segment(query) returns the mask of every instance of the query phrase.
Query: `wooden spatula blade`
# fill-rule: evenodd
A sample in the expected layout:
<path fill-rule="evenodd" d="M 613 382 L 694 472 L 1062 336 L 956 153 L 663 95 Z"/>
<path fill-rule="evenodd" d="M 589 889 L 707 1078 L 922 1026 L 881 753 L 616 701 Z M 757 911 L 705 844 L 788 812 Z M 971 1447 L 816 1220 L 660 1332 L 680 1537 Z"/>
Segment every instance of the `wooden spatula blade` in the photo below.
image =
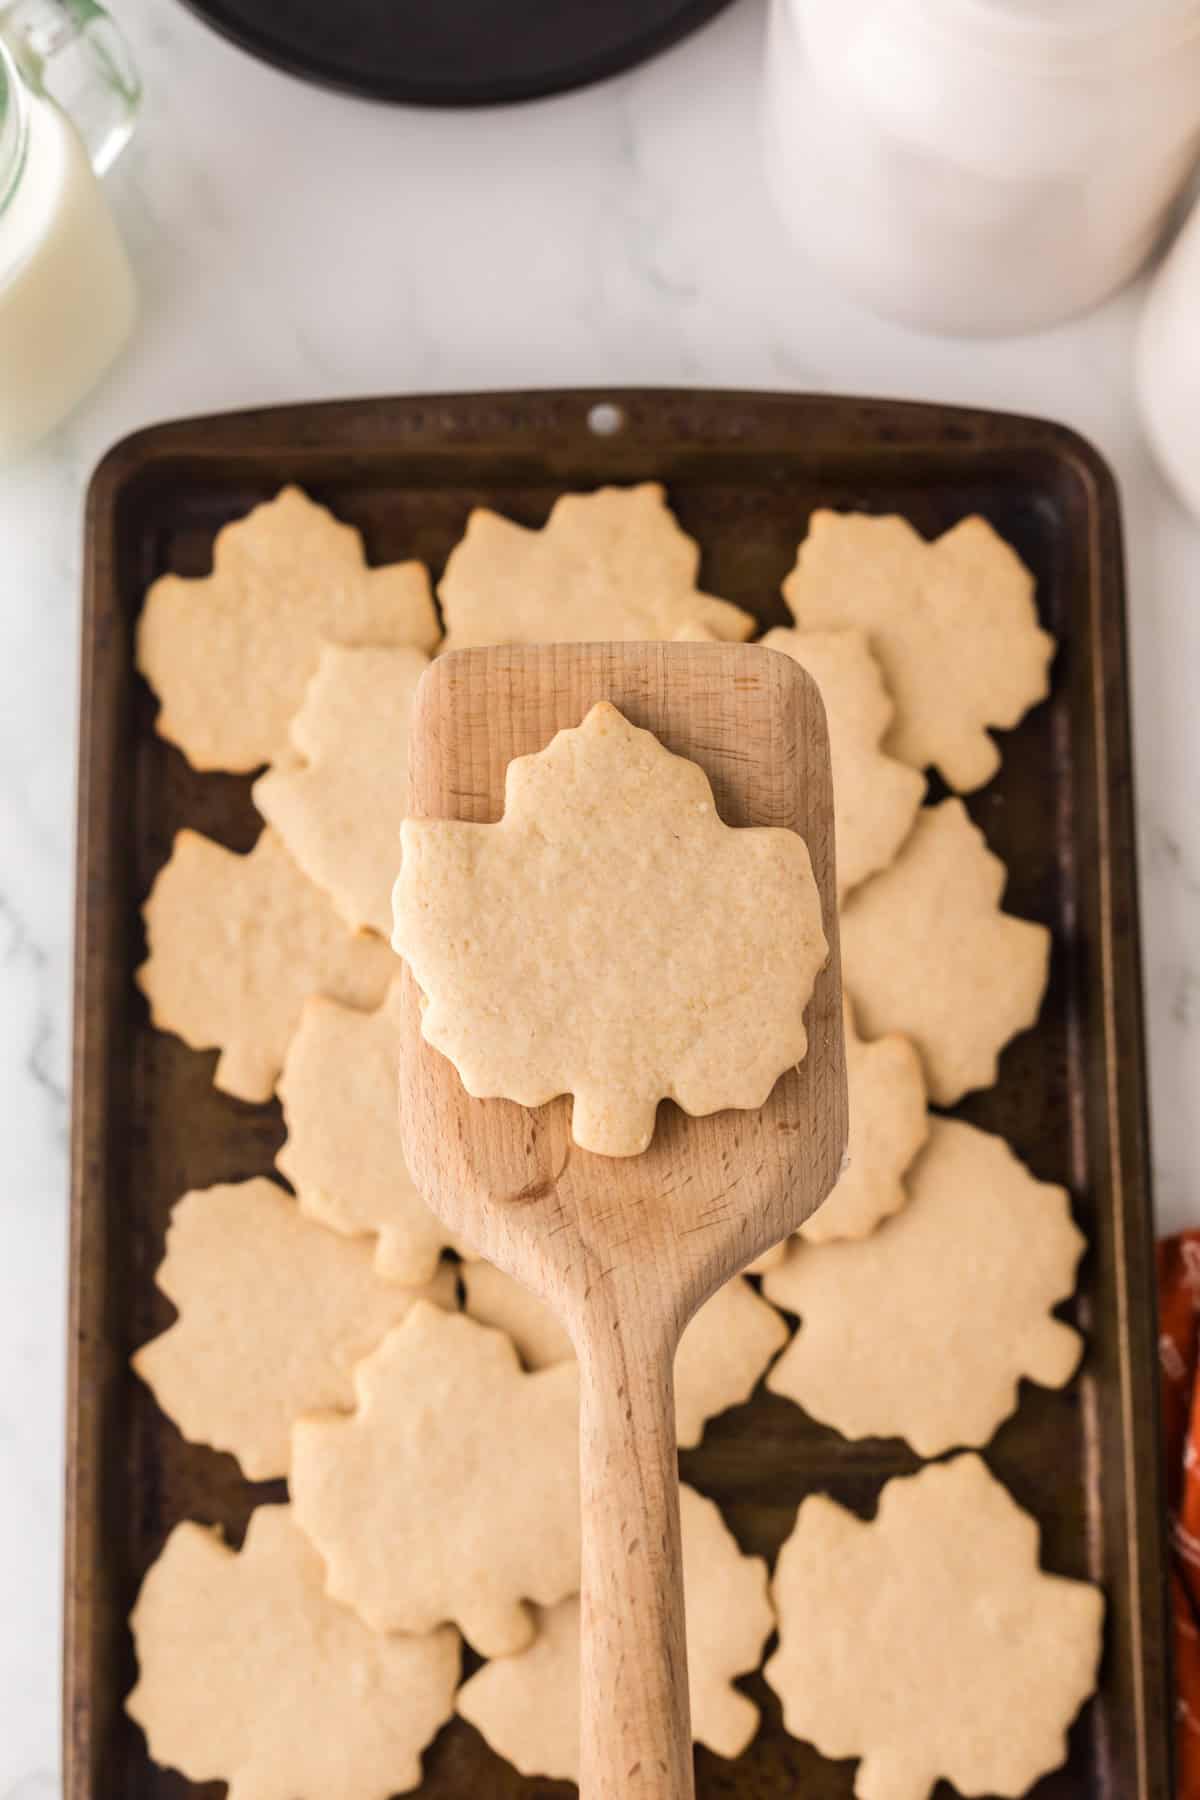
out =
<path fill-rule="evenodd" d="M 406 1158 L 414 1180 L 434 1208 L 471 1245 L 566 1311 L 593 1271 L 581 1244 L 595 1240 L 598 1216 L 626 1215 L 629 1253 L 670 1257 L 688 1313 L 725 1278 L 800 1225 L 827 1194 L 840 1172 L 847 1127 L 829 753 L 824 713 L 815 685 L 791 658 L 753 646 L 708 643 L 509 646 L 452 653 L 434 662 L 419 688 L 412 725 L 410 806 L 413 816 L 495 821 L 503 814 L 505 770 L 512 758 L 542 749 L 559 729 L 577 726 L 595 701 L 605 699 L 707 772 L 721 817 L 729 824 L 786 826 L 801 832 L 809 848 L 831 951 L 805 1014 L 810 1048 L 802 1064 L 782 1076 L 765 1108 L 690 1118 L 668 1101 L 660 1106 L 653 1145 L 639 1158 L 609 1160 L 572 1146 L 567 1098 L 535 1110 L 467 1095 L 453 1067 L 412 1029 L 406 1032 L 401 1075 L 401 1120 Z M 419 995 L 408 977 L 409 1025 L 419 1022 Z M 703 1197 L 709 1230 L 694 1230 Z"/>

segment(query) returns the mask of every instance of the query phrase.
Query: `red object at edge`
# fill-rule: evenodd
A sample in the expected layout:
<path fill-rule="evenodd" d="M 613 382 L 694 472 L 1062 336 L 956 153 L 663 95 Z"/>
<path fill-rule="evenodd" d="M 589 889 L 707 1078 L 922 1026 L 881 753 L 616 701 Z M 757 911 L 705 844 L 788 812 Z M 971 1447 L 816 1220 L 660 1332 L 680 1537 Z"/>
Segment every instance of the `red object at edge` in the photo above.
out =
<path fill-rule="evenodd" d="M 1177 1800 L 1200 1800 L 1200 1379 L 1200 1229 L 1162 1240 L 1157 1249 L 1159 1304 L 1159 1356 L 1171 1554 L 1171 1589 L 1176 1687 Z"/>

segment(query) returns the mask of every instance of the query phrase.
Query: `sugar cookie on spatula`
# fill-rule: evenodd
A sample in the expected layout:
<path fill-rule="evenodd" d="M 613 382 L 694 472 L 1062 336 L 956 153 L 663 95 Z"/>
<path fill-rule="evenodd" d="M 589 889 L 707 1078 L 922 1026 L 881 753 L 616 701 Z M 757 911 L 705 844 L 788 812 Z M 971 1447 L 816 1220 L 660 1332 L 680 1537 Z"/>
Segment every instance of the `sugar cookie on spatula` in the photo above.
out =
<path fill-rule="evenodd" d="M 784 1069 L 801 1062 L 808 1048 L 803 1013 L 828 952 L 807 847 L 794 830 L 733 830 L 719 819 L 705 772 L 600 700 L 576 728 L 560 731 L 543 751 L 514 760 L 507 769 L 504 819 L 487 825 L 433 819 L 405 822 L 403 869 L 395 890 L 395 948 L 405 957 L 425 997 L 422 1035 L 454 1063 L 468 1094 L 538 1107 L 565 1093 L 573 1095 L 571 1139 L 583 1149 L 614 1157 L 637 1156 L 651 1143 L 659 1101 L 670 1097 L 692 1116 L 761 1107 Z"/>
<path fill-rule="evenodd" d="M 832 1188 L 843 1158 L 846 1112 L 828 740 L 816 685 L 790 658 L 737 645 L 693 643 L 482 648 L 440 658 L 421 681 L 410 727 L 410 807 L 395 898 L 395 946 L 407 963 L 408 1030 L 401 1037 L 401 1137 L 414 1182 L 455 1236 L 546 1300 L 567 1328 L 580 1359 L 582 1542 L 582 1790 L 589 1800 L 685 1800 L 692 1791 L 671 1364 L 685 1322 L 723 1282 L 803 1222 Z"/>

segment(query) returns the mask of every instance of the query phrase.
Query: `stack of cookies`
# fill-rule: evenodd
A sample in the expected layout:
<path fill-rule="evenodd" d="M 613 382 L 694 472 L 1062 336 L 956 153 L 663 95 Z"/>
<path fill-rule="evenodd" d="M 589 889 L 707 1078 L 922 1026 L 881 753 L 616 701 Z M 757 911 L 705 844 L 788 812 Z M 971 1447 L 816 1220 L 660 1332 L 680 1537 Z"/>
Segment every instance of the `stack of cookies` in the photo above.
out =
<path fill-rule="evenodd" d="M 159 729 L 199 769 L 251 772 L 264 830 L 248 856 L 184 830 L 144 907 L 149 952 L 139 976 L 155 1025 L 217 1055 L 216 1086 L 250 1105 L 281 1099 L 287 1132 L 277 1172 L 179 1197 L 157 1280 L 179 1315 L 133 1362 L 185 1437 L 232 1453 L 250 1481 L 287 1477 L 290 1503 L 257 1509 L 238 1553 L 198 1524 L 178 1525 L 145 1580 L 132 1619 L 140 1676 L 128 1703 L 155 1760 L 254 1800 L 378 1800 L 420 1786 L 422 1751 L 456 1710 L 522 1773 L 572 1779 L 578 1770 L 579 1396 L 570 1342 L 540 1302 L 450 1241 L 405 1174 L 396 1123 L 397 963 L 388 945 L 413 694 L 441 631 L 427 571 L 417 563 L 368 568 L 358 534 L 292 488 L 219 534 L 211 576 L 155 582 L 140 619 L 138 663 L 160 699 Z M 738 1757 L 759 1728 L 757 1706 L 734 1686 L 779 1638 L 765 1669 L 789 1730 L 832 1758 L 856 1757 L 859 1800 L 922 1800 L 941 1777 L 965 1791 L 1017 1795 L 1065 1755 L 1065 1731 L 1095 1682 L 1103 1607 L 1097 1589 L 1040 1570 L 1036 1527 L 975 1455 L 1016 1407 L 1022 1378 L 1059 1388 L 1075 1374 L 1082 1342 L 1053 1309 L 1071 1295 L 1083 1244 L 1063 1189 L 1037 1180 L 1002 1140 L 940 1110 L 995 1080 L 1000 1050 L 1036 1021 L 1049 969 L 1049 933 L 1002 910 L 1005 873 L 957 796 L 989 781 L 1000 761 L 989 727 L 1011 728 L 1047 691 L 1054 643 L 1038 625 L 1030 573 L 984 520 L 968 518 L 931 544 L 900 519 L 816 513 L 783 590 L 795 623 L 762 641 L 803 664 L 823 692 L 833 760 L 850 1099 L 850 1166 L 805 1228 L 715 1295 L 684 1333 L 675 1370 L 679 1442 L 697 1445 L 709 1420 L 766 1385 L 848 1438 L 902 1437 L 921 1458 L 966 1452 L 889 1485 L 866 1523 L 820 1495 L 805 1501 L 774 1569 L 742 1551 L 712 1500 L 685 1486 L 682 1513 L 693 1734 L 721 1757 Z M 750 637 L 754 618 L 698 587 L 699 554 L 654 484 L 561 497 L 540 531 L 476 509 L 438 584 L 445 649 L 493 642 Z M 928 769 L 951 791 L 926 805 Z M 463 1642 L 477 1665 L 461 1683 Z"/>

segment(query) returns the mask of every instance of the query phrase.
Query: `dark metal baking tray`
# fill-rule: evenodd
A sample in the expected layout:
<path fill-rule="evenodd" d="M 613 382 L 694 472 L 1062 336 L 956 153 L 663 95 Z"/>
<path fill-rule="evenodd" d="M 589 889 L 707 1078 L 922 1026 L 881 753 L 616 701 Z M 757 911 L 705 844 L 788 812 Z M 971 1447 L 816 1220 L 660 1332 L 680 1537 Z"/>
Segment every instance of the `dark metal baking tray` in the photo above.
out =
<path fill-rule="evenodd" d="M 163 570 L 204 573 L 216 529 L 293 480 L 363 530 L 372 561 L 419 555 L 438 571 L 473 505 L 486 502 L 534 526 L 562 489 L 656 477 L 703 549 L 702 584 L 776 623 L 785 617 L 777 592 L 814 506 L 900 511 L 929 535 L 974 510 L 987 516 L 1036 572 L 1041 615 L 1060 640 L 1051 698 L 1003 740 L 1003 770 L 969 805 L 1010 872 L 1008 907 L 1053 928 L 1052 975 L 1041 1023 L 1004 1053 L 998 1084 L 958 1110 L 1008 1138 L 1038 1176 L 1067 1184 L 1090 1245 L 1071 1313 L 1088 1338 L 1082 1375 L 1062 1394 L 1031 1387 L 986 1452 L 990 1465 L 1040 1521 L 1047 1567 L 1103 1582 L 1109 1602 L 1100 1690 L 1071 1731 L 1069 1762 L 1037 1786 L 1038 1800 L 1169 1800 L 1171 1723 L 1154 1361 L 1155 1333 L 1120 524 L 1113 481 L 1093 449 L 1057 425 L 967 410 L 821 397 L 653 390 L 388 399 L 255 412 L 163 425 L 118 444 L 97 471 L 88 500 L 79 817 L 65 1719 L 67 1800 L 160 1800 L 193 1792 L 178 1776 L 155 1769 L 121 1705 L 135 1672 L 126 1618 L 142 1576 L 178 1519 L 220 1522 L 238 1542 L 251 1508 L 283 1488 L 246 1484 L 230 1458 L 184 1442 L 128 1368 L 129 1352 L 168 1322 L 171 1310 L 152 1285 L 170 1205 L 188 1188 L 268 1171 L 283 1132 L 277 1107 L 245 1107 L 211 1087 L 213 1060 L 152 1029 L 131 976 L 144 951 L 138 908 L 182 824 L 246 850 L 258 832 L 246 778 L 197 774 L 153 732 L 155 701 L 133 670 L 133 627 L 146 584 Z M 761 1388 L 749 1404 L 717 1418 L 682 1462 L 686 1478 L 719 1501 L 743 1548 L 774 1558 L 804 1494 L 821 1489 L 866 1514 L 887 1477 L 916 1465 L 898 1440 L 848 1443 Z M 764 1711 L 761 1732 L 737 1763 L 697 1752 L 700 1799 L 848 1796 L 853 1772 L 786 1736 L 772 1692 L 758 1675 L 742 1684 Z M 519 1777 L 459 1720 L 426 1753 L 425 1797 L 550 1800 L 571 1788 Z"/>

